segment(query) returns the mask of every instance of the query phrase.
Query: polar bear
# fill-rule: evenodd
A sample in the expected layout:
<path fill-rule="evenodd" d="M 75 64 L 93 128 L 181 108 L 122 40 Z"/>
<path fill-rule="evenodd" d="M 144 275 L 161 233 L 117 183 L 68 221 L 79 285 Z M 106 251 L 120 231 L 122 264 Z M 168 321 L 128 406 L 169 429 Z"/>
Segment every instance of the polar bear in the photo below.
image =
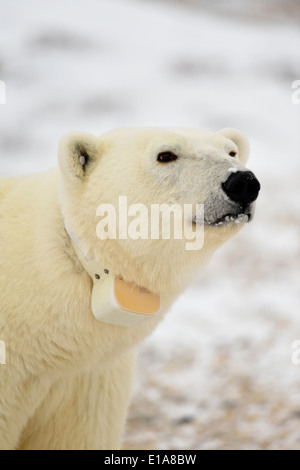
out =
<path fill-rule="evenodd" d="M 0 339 L 6 345 L 6 365 L 0 365 L 0 449 L 120 449 L 130 397 L 135 363 L 135 346 L 154 329 L 175 299 L 197 275 L 217 248 L 241 229 L 252 217 L 260 186 L 254 174 L 245 167 L 248 156 L 248 141 L 238 130 L 227 128 L 215 133 L 183 128 L 126 128 L 109 132 L 99 137 L 80 132 L 71 133 L 63 137 L 59 145 L 59 167 L 44 174 L 0 179 L 0 263 Z M 98 239 L 96 231 L 98 206 L 102 203 L 116 204 L 120 195 L 128 196 L 128 204 L 142 203 L 148 207 L 152 204 L 195 203 L 204 204 L 204 246 L 199 251 L 187 251 L 183 239 Z M 160 306 L 157 314 L 148 316 L 146 321 L 128 326 L 101 321 L 91 313 L 91 299 L 95 280 L 86 267 L 85 260 L 105 268 L 104 272 L 159 298 Z M 197 226 L 198 220 L 194 217 L 187 222 Z"/>

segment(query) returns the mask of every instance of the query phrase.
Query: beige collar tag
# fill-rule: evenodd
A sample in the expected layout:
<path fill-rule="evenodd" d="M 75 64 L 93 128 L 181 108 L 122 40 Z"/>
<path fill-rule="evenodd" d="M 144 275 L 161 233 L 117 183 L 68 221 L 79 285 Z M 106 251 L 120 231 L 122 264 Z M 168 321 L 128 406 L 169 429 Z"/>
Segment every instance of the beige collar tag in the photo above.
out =
<path fill-rule="evenodd" d="M 79 239 L 70 231 L 66 227 L 66 230 L 71 239 L 75 251 L 84 268 L 93 280 L 92 299 L 91 304 L 93 314 L 97 320 L 107 323 L 122 326 L 135 326 L 143 322 L 152 318 L 160 312 L 160 297 L 143 288 L 139 287 L 120 279 L 109 272 L 109 270 L 102 267 L 92 259 L 87 258 L 81 249 Z"/>

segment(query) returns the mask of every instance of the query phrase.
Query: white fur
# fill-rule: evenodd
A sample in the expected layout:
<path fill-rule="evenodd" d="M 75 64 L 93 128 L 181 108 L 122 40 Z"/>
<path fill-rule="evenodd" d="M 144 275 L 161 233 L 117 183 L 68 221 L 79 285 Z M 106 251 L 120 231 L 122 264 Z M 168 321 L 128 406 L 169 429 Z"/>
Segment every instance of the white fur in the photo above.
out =
<path fill-rule="evenodd" d="M 153 330 L 174 300 L 206 263 L 215 249 L 238 231 L 242 224 L 232 224 L 222 227 L 205 227 L 205 247 L 198 252 L 184 250 L 185 240 L 113 240 L 99 241 L 96 236 L 96 208 L 102 202 L 117 204 L 119 195 L 128 195 L 128 204 L 140 202 L 148 206 L 152 203 L 202 203 L 209 195 L 220 192 L 221 178 L 226 178 L 234 160 L 227 154 L 232 150 L 239 151 L 239 160 L 235 158 L 235 166 L 242 170 L 248 155 L 248 142 L 237 130 L 227 129 L 215 134 L 192 129 L 119 129 L 98 138 L 84 133 L 72 133 L 62 139 L 59 149 L 59 168 L 45 174 L 0 180 L 0 263 L 0 339 L 6 343 L 6 365 L 0 365 L 0 449 L 115 449 L 120 447 L 129 400 L 135 360 L 135 346 Z M 65 222 L 80 239 L 86 252 L 115 273 L 161 295 L 162 311 L 160 316 L 134 328 L 127 328 L 104 324 L 94 318 L 90 310 L 91 281 L 77 258 L 65 229 Z M 172 150 L 180 156 L 176 164 L 158 164 L 156 154 L 164 150 Z"/>

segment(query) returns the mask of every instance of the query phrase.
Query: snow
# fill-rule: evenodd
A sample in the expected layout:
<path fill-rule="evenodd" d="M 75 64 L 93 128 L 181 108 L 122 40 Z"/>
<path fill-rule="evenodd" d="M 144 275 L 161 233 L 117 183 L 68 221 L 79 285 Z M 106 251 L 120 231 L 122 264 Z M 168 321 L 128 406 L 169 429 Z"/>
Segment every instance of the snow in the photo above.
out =
<path fill-rule="evenodd" d="M 299 4 L 288 2 L 295 14 L 290 15 L 284 2 L 277 1 L 270 17 L 261 2 L 255 1 L 255 9 L 248 0 L 228 2 L 230 14 L 225 14 L 220 2 L 190 1 L 164 2 L 129 0 L 62 0 L 29 1 L 12 0 L 1 5 L 0 78 L 6 85 L 6 105 L 0 105 L 0 152 L 1 176 L 43 171 L 56 164 L 57 142 L 63 133 L 76 129 L 98 134 L 120 126 L 191 126 L 213 131 L 226 127 L 236 127 L 248 135 L 251 145 L 251 154 L 248 166 L 257 176 L 262 185 L 254 221 L 217 253 L 208 267 L 178 300 L 156 331 L 140 348 L 136 385 L 125 440 L 127 448 L 232 448 L 299 448 L 300 367 L 292 363 L 292 343 L 300 338 L 299 316 L 300 254 L 300 134 L 299 129 L 300 105 L 292 102 L 293 84 L 300 77 L 299 28 L 296 21 Z"/>

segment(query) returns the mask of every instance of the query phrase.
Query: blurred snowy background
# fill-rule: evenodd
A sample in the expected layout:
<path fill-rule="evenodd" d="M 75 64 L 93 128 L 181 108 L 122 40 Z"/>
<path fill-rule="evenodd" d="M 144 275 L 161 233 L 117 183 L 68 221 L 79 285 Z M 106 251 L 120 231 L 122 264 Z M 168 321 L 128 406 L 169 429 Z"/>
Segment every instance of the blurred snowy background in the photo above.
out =
<path fill-rule="evenodd" d="M 261 181 L 262 189 L 254 222 L 218 252 L 208 268 L 176 303 L 156 332 L 140 348 L 136 382 L 125 438 L 126 449 L 300 449 L 300 365 L 291 364 L 292 342 L 300 338 L 300 105 L 292 103 L 292 82 L 300 79 L 300 2 L 296 0 L 180 0 L 26 0 L 0 0 L 0 77 L 7 85 L 7 105 L 0 105 L 0 176 L 45 170 L 56 164 L 56 147 L 61 134 L 71 130 L 83 130 L 98 134 L 119 126 L 136 126 L 184 125 L 215 131 L 225 126 L 238 127 L 251 141 L 250 167 Z"/>

